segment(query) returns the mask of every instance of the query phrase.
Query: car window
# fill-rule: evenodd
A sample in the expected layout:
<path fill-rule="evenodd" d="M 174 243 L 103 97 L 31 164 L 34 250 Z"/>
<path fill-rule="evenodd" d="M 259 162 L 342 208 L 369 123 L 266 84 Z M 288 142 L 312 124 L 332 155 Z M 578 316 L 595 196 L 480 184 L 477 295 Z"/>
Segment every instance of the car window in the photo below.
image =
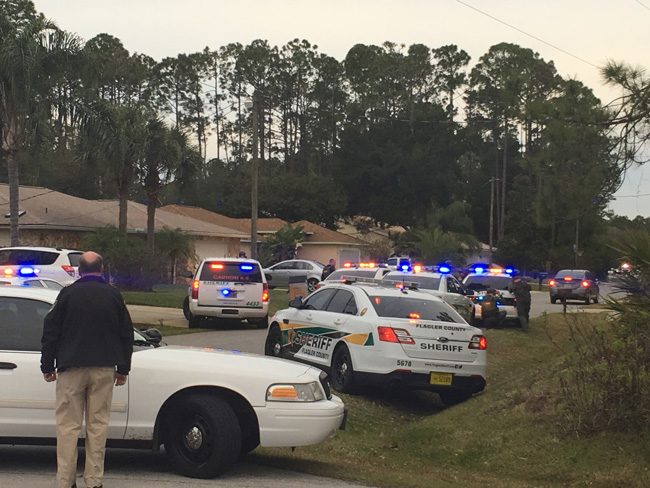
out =
<path fill-rule="evenodd" d="M 432 277 L 421 276 L 421 275 L 398 273 L 392 272 L 392 273 L 385 275 L 383 279 L 389 281 L 394 281 L 413 282 L 417 283 L 418 287 L 422 289 L 435 290 L 439 289 L 440 282 L 440 278 Z"/>
<path fill-rule="evenodd" d="M 467 276 L 465 283 L 466 287 L 473 290 L 485 290 L 489 288 L 492 288 L 500 290 L 505 290 L 511 285 L 512 279 L 508 276 L 477 275 L 475 276 Z"/>
<path fill-rule="evenodd" d="M 27 280 L 22 284 L 25 286 L 33 287 L 44 288 L 43 283 L 39 280 Z"/>
<path fill-rule="evenodd" d="M 459 314 L 448 305 L 443 302 L 436 301 L 419 298 L 388 296 L 370 296 L 371 301 L 379 317 L 427 320 L 461 323 L 466 323 Z"/>
<path fill-rule="evenodd" d="M 48 289 L 59 290 L 63 289 L 63 285 L 55 281 L 51 280 L 40 280 L 45 284 Z"/>
<path fill-rule="evenodd" d="M 8 297 L 0 297 L 0 350 L 21 351 L 40 351 L 44 319 L 51 308 L 51 304 L 37 300 Z"/>
<path fill-rule="evenodd" d="M 327 306 L 327 311 L 337 313 L 350 313 L 346 312 L 351 300 L 352 300 L 356 315 L 356 306 L 354 303 L 354 296 L 350 291 L 346 290 L 338 290 Z"/>
<path fill-rule="evenodd" d="M 295 269 L 295 262 L 288 261 L 286 262 L 280 263 L 273 268 L 275 270 L 288 270 Z"/>
<path fill-rule="evenodd" d="M 453 293 L 461 293 L 462 288 L 460 284 L 455 278 L 451 276 L 447 276 L 447 288 L 448 292 Z"/>
<path fill-rule="evenodd" d="M 305 262 L 296 262 L 296 269 L 302 270 L 306 270 L 310 271 L 313 270 L 313 266 L 309 263 Z"/>
<path fill-rule="evenodd" d="M 555 278 L 558 279 L 558 278 L 562 279 L 566 277 L 570 277 L 576 279 L 580 279 L 584 278 L 585 274 L 586 273 L 582 270 L 561 270 L 556 274 Z"/>
<path fill-rule="evenodd" d="M 313 310 L 325 310 L 330 300 L 333 296 L 337 290 L 329 288 L 324 288 L 324 289 L 315 293 L 308 298 L 305 303 L 303 307 L 304 309 Z"/>
<path fill-rule="evenodd" d="M 376 270 L 360 269 L 341 269 L 334 272 L 327 276 L 326 281 L 335 281 L 340 280 L 342 276 L 360 277 L 367 278 L 375 278 Z"/>
<path fill-rule="evenodd" d="M 70 260 L 70 265 L 77 267 L 79 266 L 79 261 L 81 257 L 82 253 L 69 253 L 68 256 L 69 262 Z"/>
<path fill-rule="evenodd" d="M 54 263 L 60 254 L 58 252 L 40 251 L 29 249 L 6 249 L 4 250 L 0 250 L 0 265 L 50 265 Z"/>
<path fill-rule="evenodd" d="M 258 264 L 254 262 L 238 262 L 206 261 L 202 268 L 199 281 L 217 281 L 247 283 L 263 283 L 261 270 Z"/>

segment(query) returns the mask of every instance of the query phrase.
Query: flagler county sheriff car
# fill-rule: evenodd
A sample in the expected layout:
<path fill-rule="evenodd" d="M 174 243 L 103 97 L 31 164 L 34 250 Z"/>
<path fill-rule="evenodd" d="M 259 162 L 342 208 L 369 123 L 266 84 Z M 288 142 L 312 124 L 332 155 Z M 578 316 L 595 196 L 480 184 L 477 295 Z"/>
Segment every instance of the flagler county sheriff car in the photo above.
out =
<path fill-rule="evenodd" d="M 261 356 L 217 349 L 163 346 L 158 348 L 135 330 L 135 336 L 131 370 L 127 386 L 114 388 L 108 436 L 108 446 L 157 449 L 163 444 L 176 472 L 195 478 L 211 478 L 227 470 L 242 455 L 259 446 L 293 447 L 321 443 L 334 434 L 346 417 L 341 399 L 331 395 L 326 374 L 317 368 Z M 44 382 L 39 367 L 43 319 L 56 299 L 58 292 L 35 288 L 0 287 L 0 444 L 54 444 L 56 440 L 55 410 L 55 383 Z"/>
<path fill-rule="evenodd" d="M 484 389 L 486 382 L 486 354 L 487 342 L 480 330 L 467 324 L 454 309 L 437 297 L 418 291 L 407 281 L 400 290 L 394 284 L 376 280 L 351 281 L 329 284 L 303 299 L 298 298 L 291 301 L 288 309 L 278 311 L 270 321 L 264 352 L 272 356 L 287 358 L 315 365 L 330 372 L 333 387 L 342 392 L 349 392 L 356 384 L 397 385 L 438 392 L 445 404 L 457 403 Z"/>

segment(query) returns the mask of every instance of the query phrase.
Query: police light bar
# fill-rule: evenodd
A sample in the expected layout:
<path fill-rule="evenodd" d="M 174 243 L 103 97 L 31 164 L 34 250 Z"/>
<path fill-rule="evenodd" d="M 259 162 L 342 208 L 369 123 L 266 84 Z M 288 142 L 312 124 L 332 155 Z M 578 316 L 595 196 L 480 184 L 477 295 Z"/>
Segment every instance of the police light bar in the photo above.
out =
<path fill-rule="evenodd" d="M 222 288 L 221 293 L 224 297 L 227 297 L 231 295 L 232 291 L 229 289 L 223 289 Z"/>
<path fill-rule="evenodd" d="M 413 268 L 413 272 L 416 273 L 420 273 L 422 271 L 423 267 L 420 265 L 414 265 Z"/>
<path fill-rule="evenodd" d="M 224 265 L 220 263 L 212 263 L 211 265 L 210 263 L 210 268 L 214 270 L 222 270 L 224 269 Z"/>
<path fill-rule="evenodd" d="M 489 267 L 489 272 L 492 273 L 496 274 L 503 273 L 503 268 L 497 267 L 491 267 L 490 269 Z"/>
<path fill-rule="evenodd" d="M 507 267 L 506 269 L 505 267 L 505 273 L 508 274 L 513 274 L 515 270 L 511 267 Z"/>
<path fill-rule="evenodd" d="M 27 267 L 23 267 L 19 268 L 18 273 L 21 277 L 32 277 L 38 275 L 39 272 L 40 274 L 40 270 L 37 268 L 26 266 Z"/>
<path fill-rule="evenodd" d="M 440 264 L 438 267 L 438 272 L 442 274 L 448 274 L 451 272 L 451 268 L 449 265 L 445 264 Z"/>
<path fill-rule="evenodd" d="M 352 263 L 348 262 L 345 262 L 343 265 L 344 268 L 350 268 L 352 267 Z"/>
<path fill-rule="evenodd" d="M 408 264 L 401 264 L 399 269 L 403 272 L 407 272 L 411 271 L 411 266 Z"/>
<path fill-rule="evenodd" d="M 245 263 L 240 265 L 240 270 L 243 271 L 252 271 L 254 268 L 254 266 L 250 264 L 245 264 Z"/>

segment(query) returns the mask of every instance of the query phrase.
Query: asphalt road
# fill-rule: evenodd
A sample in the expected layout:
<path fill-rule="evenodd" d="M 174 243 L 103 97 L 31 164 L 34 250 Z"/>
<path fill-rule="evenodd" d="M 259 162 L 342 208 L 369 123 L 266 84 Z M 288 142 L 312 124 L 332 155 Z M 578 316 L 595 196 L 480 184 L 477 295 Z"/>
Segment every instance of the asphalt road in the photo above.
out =
<path fill-rule="evenodd" d="M 110 488 L 148 488 L 226 486 L 233 488 L 256 488 L 261 487 L 276 488 L 345 488 L 360 487 L 361 485 L 257 465 L 249 461 L 239 463 L 232 472 L 216 480 L 195 480 L 176 475 L 171 471 L 164 455 L 143 451 L 113 449 L 107 451 L 105 487 Z M 38 488 L 53 487 L 56 468 L 55 448 L 51 447 L 0 446 L 0 488 Z M 229 325 L 211 332 L 172 336 L 165 339 L 168 344 L 233 349 L 255 353 L 262 353 L 266 331 L 253 329 L 243 323 L 242 325 Z M 167 325 L 187 326 L 178 316 L 180 310 L 157 309 L 153 307 L 137 307 L 132 309 L 145 321 L 155 326 L 161 320 Z M 537 317 L 545 313 L 557 313 L 562 311 L 562 304 L 550 304 L 548 292 L 532 291 L 531 317 Z M 576 302 L 568 304 L 568 312 L 575 313 L 593 310 Z M 607 296 L 612 292 L 608 284 L 601 284 L 601 294 Z M 81 458 L 78 473 L 82 472 Z M 80 478 L 79 486 L 85 486 Z"/>

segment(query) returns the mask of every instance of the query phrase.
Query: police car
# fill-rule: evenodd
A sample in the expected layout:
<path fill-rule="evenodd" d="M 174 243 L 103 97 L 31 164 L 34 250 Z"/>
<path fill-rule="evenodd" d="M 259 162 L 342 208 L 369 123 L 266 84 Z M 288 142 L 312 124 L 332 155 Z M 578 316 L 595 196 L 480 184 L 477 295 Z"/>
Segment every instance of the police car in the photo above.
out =
<path fill-rule="evenodd" d="M 356 264 L 345 262 L 343 267 L 333 272 L 320 282 L 319 286 L 333 282 L 339 281 L 344 281 L 348 278 L 362 278 L 379 279 L 391 271 L 388 267 L 381 267 L 373 262 L 363 262 Z"/>
<path fill-rule="evenodd" d="M 437 296 L 454 308 L 468 323 L 472 324 L 474 317 L 474 302 L 465 296 L 465 290 L 461 283 L 453 276 L 450 273 L 452 268 L 439 266 L 439 272 L 419 271 L 416 264 L 413 271 L 404 272 L 400 271 L 394 271 L 385 275 L 384 279 L 390 281 L 407 281 L 416 283 L 420 291 Z"/>
<path fill-rule="evenodd" d="M 356 384 L 397 385 L 438 392 L 446 404 L 457 403 L 484 389 L 486 384 L 486 355 L 487 341 L 480 330 L 467 324 L 454 309 L 437 297 L 418 291 L 415 284 L 407 283 L 401 289 L 380 280 L 346 281 L 326 285 L 304 299 L 299 297 L 291 301 L 288 309 L 279 310 L 271 320 L 264 349 L 267 355 L 295 360 L 314 365 L 330 372 L 332 385 L 337 391 L 350 392 Z"/>
<path fill-rule="evenodd" d="M 487 290 L 492 289 L 496 290 L 497 294 L 497 305 L 499 310 L 506 312 L 505 321 L 519 323 L 514 294 L 511 292 L 512 278 L 514 272 L 514 268 L 504 268 L 497 266 L 477 265 L 469 269 L 472 271 L 464 278 L 463 283 L 466 288 L 475 292 L 473 297 L 475 310 L 475 319 L 478 321 L 482 320 L 482 311 L 481 302 L 485 297 Z"/>

